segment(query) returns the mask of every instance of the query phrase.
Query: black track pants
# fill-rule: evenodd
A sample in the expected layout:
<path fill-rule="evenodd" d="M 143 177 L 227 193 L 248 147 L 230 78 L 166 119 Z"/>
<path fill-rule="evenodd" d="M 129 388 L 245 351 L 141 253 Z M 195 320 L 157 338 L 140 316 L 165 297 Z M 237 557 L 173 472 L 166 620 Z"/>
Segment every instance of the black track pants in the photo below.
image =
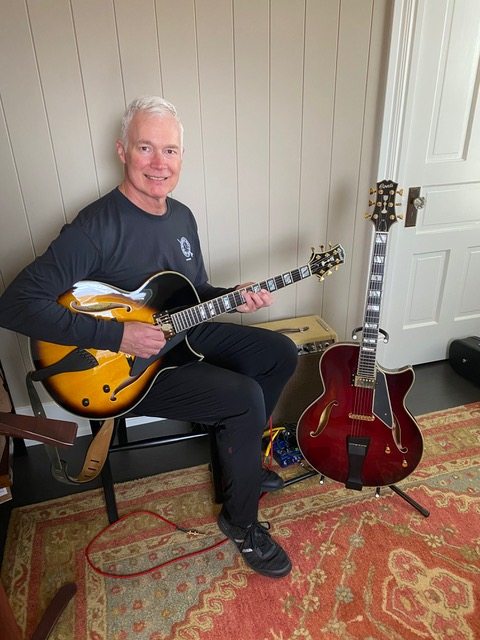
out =
<path fill-rule="evenodd" d="M 188 332 L 188 342 L 192 349 L 204 356 L 202 361 L 163 371 L 147 395 L 135 408 L 135 414 L 218 425 L 217 439 L 224 483 L 224 509 L 233 523 L 239 526 L 246 526 L 257 519 L 258 502 L 260 493 L 261 445 L 262 434 L 283 388 L 295 369 L 297 361 L 297 348 L 288 337 L 268 330 L 231 323 L 204 323 Z"/>

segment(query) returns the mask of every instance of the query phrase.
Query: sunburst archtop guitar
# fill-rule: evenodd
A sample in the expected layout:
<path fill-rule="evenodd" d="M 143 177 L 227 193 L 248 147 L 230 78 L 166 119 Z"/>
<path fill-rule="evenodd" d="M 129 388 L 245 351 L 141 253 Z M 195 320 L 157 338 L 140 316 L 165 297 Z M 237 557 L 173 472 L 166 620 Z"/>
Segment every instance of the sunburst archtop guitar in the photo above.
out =
<path fill-rule="evenodd" d="M 202 355 L 192 350 L 185 335 L 188 329 L 233 310 L 244 302 L 243 292 L 264 289 L 272 292 L 314 275 L 322 279 L 344 262 L 344 248 L 337 245 L 317 254 L 313 250 L 308 264 L 280 275 L 204 302 L 200 301 L 194 286 L 185 276 L 173 271 L 161 272 L 151 277 L 136 291 L 128 292 L 100 282 L 81 281 L 57 300 L 60 304 L 74 313 L 80 313 L 103 319 L 122 322 L 139 321 L 160 326 L 167 339 L 167 345 L 159 354 L 147 359 L 110 351 L 62 345 L 36 340 L 30 340 L 30 349 L 35 370 L 31 379 L 41 382 L 55 402 L 74 415 L 92 419 L 103 419 L 120 416 L 132 410 L 144 397 L 157 377 L 164 369 L 202 359 Z"/>
<path fill-rule="evenodd" d="M 386 262 L 388 234 L 391 226 L 396 222 L 395 203 L 397 184 L 389 179 L 377 183 L 374 212 L 370 217 L 375 227 L 370 274 L 363 326 L 361 343 L 336 343 L 325 350 L 319 362 L 319 368 L 324 390 L 321 396 L 305 409 L 298 422 L 297 429 L 298 444 L 304 457 L 319 473 L 352 489 L 361 490 L 363 486 L 376 487 L 392 485 L 406 477 L 416 468 L 422 457 L 423 441 L 421 433 L 414 419 L 405 406 L 405 398 L 414 381 L 414 372 L 410 366 L 394 371 L 381 369 L 376 360 L 377 344 L 381 331 L 379 323 Z"/>

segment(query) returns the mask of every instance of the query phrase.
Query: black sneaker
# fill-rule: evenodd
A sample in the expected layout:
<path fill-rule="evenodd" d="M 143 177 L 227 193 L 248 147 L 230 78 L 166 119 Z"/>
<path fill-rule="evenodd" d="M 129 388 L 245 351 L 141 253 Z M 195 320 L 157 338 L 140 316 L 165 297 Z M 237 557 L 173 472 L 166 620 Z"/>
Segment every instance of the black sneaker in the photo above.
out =
<path fill-rule="evenodd" d="M 262 467 L 261 478 L 261 492 L 272 492 L 280 489 L 284 487 L 284 481 L 282 477 L 272 470 Z"/>
<path fill-rule="evenodd" d="M 256 572 L 267 577 L 278 578 L 286 576 L 291 570 L 292 566 L 289 557 L 279 544 L 274 541 L 268 531 L 270 527 L 269 523 L 261 523 L 257 521 L 246 528 L 237 527 L 229 523 L 221 511 L 218 518 L 218 525 L 221 531 L 235 543 L 247 565 Z"/>

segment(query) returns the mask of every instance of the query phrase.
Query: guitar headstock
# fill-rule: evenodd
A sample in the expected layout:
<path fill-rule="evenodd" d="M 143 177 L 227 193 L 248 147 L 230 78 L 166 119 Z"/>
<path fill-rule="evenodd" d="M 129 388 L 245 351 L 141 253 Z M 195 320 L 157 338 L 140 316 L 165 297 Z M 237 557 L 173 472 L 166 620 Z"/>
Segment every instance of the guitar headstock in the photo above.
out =
<path fill-rule="evenodd" d="M 330 246 L 327 251 L 323 251 L 323 247 L 320 247 L 321 251 L 320 253 L 316 253 L 314 248 L 312 248 L 312 253 L 309 261 L 309 265 L 312 273 L 316 275 L 321 281 L 326 277 L 324 276 L 331 274 L 333 269 L 337 270 L 339 265 L 343 263 L 345 258 L 345 252 L 343 248 L 339 243 L 333 247 Z"/>
<path fill-rule="evenodd" d="M 385 179 L 377 183 L 376 189 L 370 189 L 370 195 L 375 194 L 375 200 L 369 200 L 369 206 L 374 205 L 374 209 L 372 214 L 366 214 L 366 217 L 371 219 L 375 227 L 376 231 L 388 232 L 390 228 L 397 220 L 403 217 L 396 214 L 395 208 L 399 203 L 395 202 L 396 195 L 402 195 L 403 191 L 397 189 L 398 185 L 395 181 Z"/>

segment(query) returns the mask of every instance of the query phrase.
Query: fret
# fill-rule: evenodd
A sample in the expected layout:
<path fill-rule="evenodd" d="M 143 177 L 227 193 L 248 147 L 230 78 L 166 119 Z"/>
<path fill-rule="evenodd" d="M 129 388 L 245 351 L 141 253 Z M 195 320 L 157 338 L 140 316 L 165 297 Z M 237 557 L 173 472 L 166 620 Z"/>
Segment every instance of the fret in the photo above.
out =
<path fill-rule="evenodd" d="M 195 323 L 195 315 L 193 310 L 192 309 L 189 309 L 185 310 L 185 315 L 186 321 L 189 327 L 193 326 Z"/>
<path fill-rule="evenodd" d="M 220 302 L 221 298 L 216 298 L 212 300 L 213 306 L 215 310 L 215 315 L 220 315 L 224 311 L 220 306 Z"/>
<path fill-rule="evenodd" d="M 183 310 L 185 311 L 182 311 L 182 321 L 185 328 L 188 329 L 190 325 L 189 324 L 188 315 L 187 310 Z"/>
<path fill-rule="evenodd" d="M 181 330 L 184 330 L 186 327 L 183 313 L 179 313 L 177 317 L 178 317 L 178 322 Z"/>

